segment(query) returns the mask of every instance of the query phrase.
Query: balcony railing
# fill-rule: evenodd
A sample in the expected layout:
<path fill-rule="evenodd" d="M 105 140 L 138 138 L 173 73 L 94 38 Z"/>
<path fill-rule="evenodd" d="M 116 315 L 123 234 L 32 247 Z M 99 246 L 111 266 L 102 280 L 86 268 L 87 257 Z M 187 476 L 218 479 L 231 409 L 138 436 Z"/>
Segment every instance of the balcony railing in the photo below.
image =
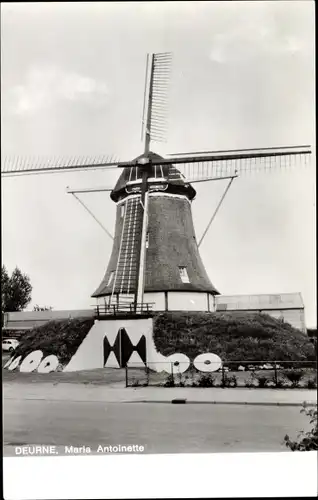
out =
<path fill-rule="evenodd" d="M 154 303 L 119 303 L 118 304 L 104 305 L 99 305 L 95 306 L 95 318 L 101 318 L 107 316 L 117 316 L 128 315 L 141 314 L 150 315 L 152 312 Z"/>

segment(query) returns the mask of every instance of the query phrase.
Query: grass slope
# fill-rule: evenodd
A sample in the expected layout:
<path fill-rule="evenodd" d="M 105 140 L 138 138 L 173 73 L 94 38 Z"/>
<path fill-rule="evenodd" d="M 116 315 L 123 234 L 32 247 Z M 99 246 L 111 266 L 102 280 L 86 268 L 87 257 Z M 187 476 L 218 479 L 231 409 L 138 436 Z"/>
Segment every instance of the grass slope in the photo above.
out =
<path fill-rule="evenodd" d="M 199 354 L 206 352 L 211 352 L 217 354 L 225 361 L 259 361 L 263 360 L 298 361 L 314 361 L 316 357 L 315 349 L 307 335 L 289 325 L 264 314 L 256 314 L 239 312 L 219 313 L 168 312 L 159 314 L 154 318 L 154 339 L 157 350 L 164 355 L 168 355 L 178 352 L 186 354 L 192 360 Z"/>
<path fill-rule="evenodd" d="M 314 361 L 316 357 L 315 349 L 307 335 L 289 325 L 264 314 L 230 313 L 218 313 L 171 312 L 154 314 L 154 339 L 157 350 L 162 354 L 167 356 L 179 352 L 186 354 L 193 360 L 198 354 L 209 352 L 217 354 L 225 361 L 259 361 L 263 360 L 298 361 Z M 56 354 L 62 366 L 67 364 L 75 353 L 94 323 L 94 318 L 78 318 L 65 320 L 53 321 L 24 333 L 20 339 L 20 343 L 14 354 L 14 358 L 22 354 L 22 359 L 34 350 L 42 350 L 44 355 Z"/>
<path fill-rule="evenodd" d="M 15 352 L 14 357 L 22 355 L 22 359 L 34 350 L 42 350 L 44 356 L 53 354 L 57 356 L 62 365 L 67 364 L 75 353 L 94 323 L 94 318 L 78 318 L 66 320 L 52 321 L 38 327 L 32 329 L 20 337 L 20 343 Z"/>

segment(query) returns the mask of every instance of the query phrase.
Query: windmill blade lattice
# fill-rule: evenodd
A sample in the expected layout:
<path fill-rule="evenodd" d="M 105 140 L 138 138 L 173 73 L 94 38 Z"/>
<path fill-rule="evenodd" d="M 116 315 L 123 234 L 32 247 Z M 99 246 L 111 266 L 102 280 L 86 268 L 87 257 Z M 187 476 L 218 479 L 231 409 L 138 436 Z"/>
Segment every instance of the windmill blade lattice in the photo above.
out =
<path fill-rule="evenodd" d="M 235 175 L 251 175 L 264 172 L 265 173 L 298 167 L 305 166 L 309 163 L 310 149 L 303 149 L 295 150 L 293 149 L 288 151 L 283 150 L 272 153 L 260 150 L 257 152 L 243 153 L 235 153 L 224 155 L 218 155 L 203 157 L 200 162 L 200 157 L 188 157 L 186 162 L 184 162 L 185 158 L 179 157 L 173 159 L 174 163 L 185 178 L 190 182 L 197 182 L 216 178 L 229 177 Z"/>
<path fill-rule="evenodd" d="M 148 120 L 146 131 L 149 133 L 151 141 L 160 142 L 165 142 L 167 138 L 168 118 L 168 110 L 169 88 L 171 69 L 172 57 L 172 53 L 158 53 L 152 55 L 152 63 L 150 81 L 148 111 Z"/>
<path fill-rule="evenodd" d="M 17 157 L 3 157 L 1 165 L 1 176 L 6 177 L 25 175 L 47 174 L 68 172 L 75 171 L 81 171 L 101 169 L 116 169 L 119 163 L 120 163 L 118 158 L 114 156 L 105 156 L 88 157 L 75 157 L 73 156 L 68 158 L 64 157 L 59 158 L 46 156 L 46 157 L 27 158 Z"/>
<path fill-rule="evenodd" d="M 237 150 L 227 151 L 225 154 L 217 152 L 206 153 L 194 156 L 178 156 L 167 159 L 152 160 L 151 163 L 154 168 L 156 178 L 162 176 L 163 167 L 169 167 L 169 180 L 177 180 L 181 178 L 190 182 L 201 182 L 218 178 L 231 177 L 237 174 L 250 174 L 299 166 L 307 164 L 311 150 L 309 146 L 294 146 L 290 147 L 265 148 L 256 150 Z M 134 167 L 139 164 L 144 164 L 143 158 L 139 158 L 133 162 L 119 163 L 118 167 Z"/>
<path fill-rule="evenodd" d="M 294 146 L 288 147 L 266 148 L 255 150 L 230 150 L 224 153 L 218 152 L 204 153 L 196 155 L 180 156 L 153 161 L 152 165 L 158 167 L 158 178 L 160 174 L 160 167 L 169 167 L 169 177 L 179 179 L 180 174 L 190 182 L 196 182 L 222 176 L 231 176 L 237 173 L 242 174 L 254 173 L 297 166 L 306 165 L 311 151 L 309 146 Z M 49 173 L 59 173 L 75 171 L 96 170 L 111 170 L 121 168 L 132 168 L 146 165 L 142 157 L 132 161 L 122 162 L 112 156 L 102 156 L 93 158 L 73 157 L 68 159 L 62 158 L 39 158 L 35 160 L 16 158 L 5 158 L 1 166 L 1 176 L 8 176 L 31 175 Z"/>

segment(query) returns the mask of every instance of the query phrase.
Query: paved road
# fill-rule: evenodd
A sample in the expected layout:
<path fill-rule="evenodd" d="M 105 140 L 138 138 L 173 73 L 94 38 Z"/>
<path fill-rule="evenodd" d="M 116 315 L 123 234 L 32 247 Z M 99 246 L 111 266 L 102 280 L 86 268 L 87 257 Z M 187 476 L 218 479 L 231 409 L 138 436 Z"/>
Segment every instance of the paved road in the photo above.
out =
<path fill-rule="evenodd" d="M 308 429 L 307 418 L 301 414 L 299 407 L 286 407 L 205 405 L 199 404 L 176 405 L 157 403 L 114 403 L 4 399 L 4 452 L 6 456 L 14 454 L 14 446 L 29 444 L 49 444 L 59 446 L 58 450 L 64 453 L 64 446 L 90 446 L 93 454 L 99 445 L 127 445 L 136 444 L 143 445 L 147 453 L 208 452 L 288 451 L 282 443 L 285 433 L 295 436 L 300 429 Z"/>
<path fill-rule="evenodd" d="M 23 381 L 3 381 L 3 393 L 4 399 L 27 400 L 41 400 L 60 401 L 117 403 L 124 402 L 170 402 L 174 399 L 185 399 L 190 403 L 195 402 L 243 404 L 300 405 L 305 401 L 309 404 L 317 404 L 317 394 L 315 390 L 295 389 L 291 390 L 265 389 L 228 388 L 224 389 L 218 388 L 166 388 L 154 387 L 126 388 L 116 382 L 105 385 L 90 383 L 86 384 L 80 383 L 57 382 L 49 383 L 45 380 L 41 383 L 37 380 L 27 379 Z"/>

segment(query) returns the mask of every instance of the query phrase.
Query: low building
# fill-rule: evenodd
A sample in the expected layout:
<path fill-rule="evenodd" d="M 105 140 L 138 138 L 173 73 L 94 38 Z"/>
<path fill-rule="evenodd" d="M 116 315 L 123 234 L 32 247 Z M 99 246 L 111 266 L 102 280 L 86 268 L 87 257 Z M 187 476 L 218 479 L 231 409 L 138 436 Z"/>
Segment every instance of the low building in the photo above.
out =
<path fill-rule="evenodd" d="M 53 310 L 37 311 L 8 312 L 3 315 L 3 325 L 2 332 L 3 336 L 15 336 L 16 331 L 19 337 L 19 333 L 32 328 L 41 326 L 50 321 L 55 320 L 59 320 L 83 317 L 91 317 L 95 314 L 93 309 L 89 309 L 87 310 L 65 310 L 55 311 Z"/>
<path fill-rule="evenodd" d="M 304 332 L 306 332 L 304 305 L 301 294 L 299 293 L 287 293 L 283 294 L 234 295 L 223 295 L 215 296 L 215 311 L 225 311 L 229 312 L 234 311 L 238 311 L 256 313 L 265 313 L 275 318 L 283 321 Z"/>

